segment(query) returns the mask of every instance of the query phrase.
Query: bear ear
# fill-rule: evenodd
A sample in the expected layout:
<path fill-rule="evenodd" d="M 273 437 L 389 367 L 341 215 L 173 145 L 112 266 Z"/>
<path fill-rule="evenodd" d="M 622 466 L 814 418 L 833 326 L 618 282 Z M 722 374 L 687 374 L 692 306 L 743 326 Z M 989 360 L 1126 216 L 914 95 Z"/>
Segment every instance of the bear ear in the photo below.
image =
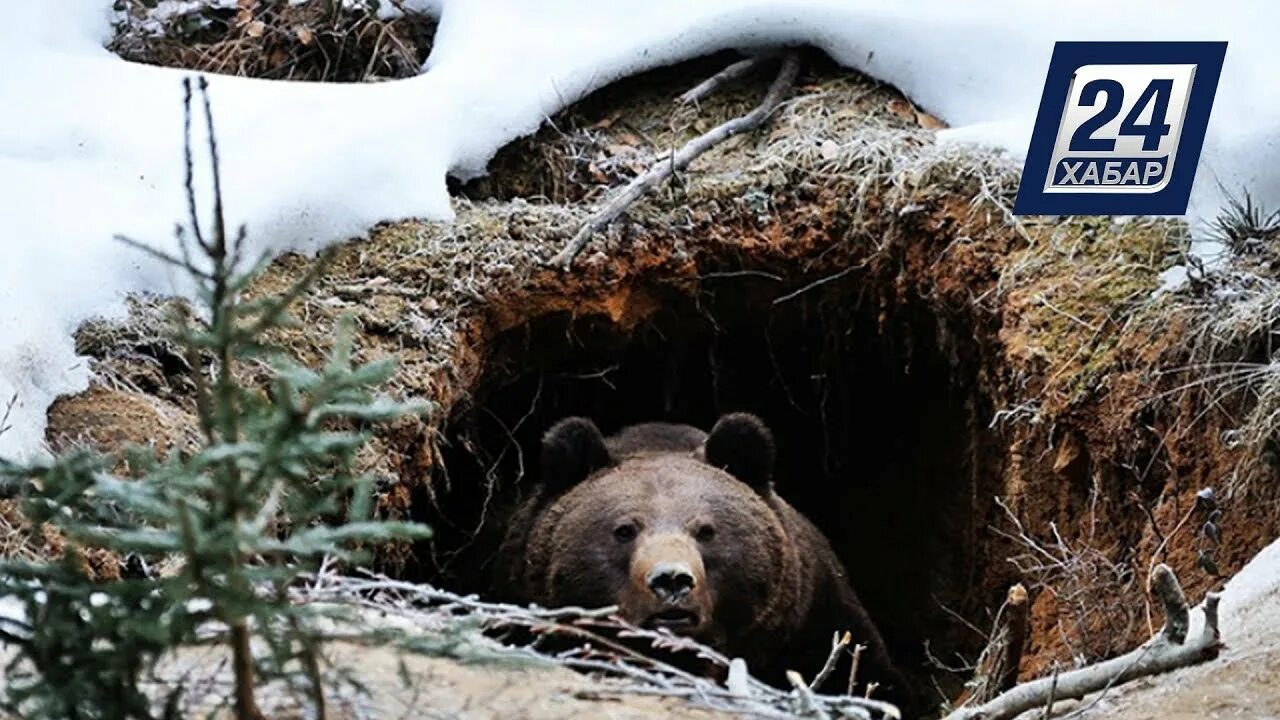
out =
<path fill-rule="evenodd" d="M 571 417 L 559 421 L 547 431 L 542 440 L 541 463 L 541 481 L 546 488 L 558 492 L 569 488 L 584 480 L 595 471 L 613 464 L 602 433 L 591 420 L 580 417 Z"/>
<path fill-rule="evenodd" d="M 766 425 L 757 416 L 746 413 L 731 413 L 723 416 L 718 420 L 705 441 L 704 456 L 707 463 L 726 471 L 762 494 L 766 494 L 772 490 L 772 477 L 776 451 L 772 435 Z"/>

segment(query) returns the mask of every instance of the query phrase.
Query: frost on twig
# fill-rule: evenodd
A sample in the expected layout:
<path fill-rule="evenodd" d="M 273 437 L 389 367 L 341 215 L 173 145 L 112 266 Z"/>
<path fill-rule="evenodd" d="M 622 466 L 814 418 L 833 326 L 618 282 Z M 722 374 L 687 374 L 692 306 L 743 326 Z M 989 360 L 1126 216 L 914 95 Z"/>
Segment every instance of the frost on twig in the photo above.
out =
<path fill-rule="evenodd" d="M 1217 656 L 1220 646 L 1218 622 L 1219 595 L 1210 592 L 1201 607 L 1205 622 L 1197 636 L 1187 638 L 1190 612 L 1182 590 L 1173 572 L 1167 565 L 1159 564 L 1152 571 L 1149 583 L 1150 590 L 1165 605 L 1166 623 L 1161 632 L 1141 646 L 1119 657 L 1018 685 L 984 704 L 958 709 L 944 720 L 1004 720 L 1053 700 L 1074 699 L 1136 679 L 1207 661 Z"/>
<path fill-rule="evenodd" d="M 823 666 L 809 685 L 810 689 L 819 689 L 834 670 L 842 654 L 851 643 L 852 637 L 849 631 L 842 632 L 836 632 L 833 637 L 831 650 Z"/>
<path fill-rule="evenodd" d="M 567 272 L 576 257 L 589 242 L 593 235 L 602 230 L 619 217 L 630 205 L 673 175 L 687 168 L 692 161 L 716 145 L 731 137 L 756 128 L 769 118 L 787 95 L 799 72 L 800 61 L 798 52 L 792 51 L 784 55 L 781 68 L 761 104 L 745 115 L 727 121 L 687 143 L 672 155 L 659 161 L 643 174 L 638 176 L 583 225 L 566 246 L 549 261 Z"/>
<path fill-rule="evenodd" d="M 787 720 L 798 718 L 848 718 L 858 720 L 877 720 L 902 717 L 894 704 L 866 698 L 824 694 L 811 690 L 796 673 L 790 692 L 755 679 L 740 659 L 733 660 L 689 638 L 631 626 L 617 617 L 616 608 L 541 608 L 489 602 L 420 584 L 395 580 L 379 575 L 349 576 L 323 571 L 310 583 L 291 592 L 296 603 L 353 609 L 403 650 L 432 654 L 443 653 L 475 662 L 525 660 L 540 664 L 551 663 L 606 679 L 591 693 L 598 698 L 639 694 L 681 698 L 701 708 L 756 718 Z M 694 673 L 635 648 L 645 645 L 663 651 L 693 655 L 727 678 L 724 685 L 703 674 Z M 532 639 L 532 645 L 502 646 L 476 635 L 478 629 L 493 638 L 510 633 Z"/>

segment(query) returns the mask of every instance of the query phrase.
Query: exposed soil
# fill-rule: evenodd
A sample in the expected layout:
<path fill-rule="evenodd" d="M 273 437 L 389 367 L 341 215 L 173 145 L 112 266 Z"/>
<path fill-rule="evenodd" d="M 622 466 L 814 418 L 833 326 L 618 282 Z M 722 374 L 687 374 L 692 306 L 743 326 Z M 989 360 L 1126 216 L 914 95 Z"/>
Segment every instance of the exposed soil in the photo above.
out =
<path fill-rule="evenodd" d="M 695 164 L 690 173 L 638 205 L 565 274 L 543 264 L 574 232 L 603 187 L 622 182 L 665 150 L 756 102 L 769 71 L 694 108 L 676 108 L 673 98 L 710 72 L 705 61 L 650 74 L 568 109 L 545 130 L 499 154 L 490 179 L 459 189 L 455 224 L 392 223 L 338 249 L 333 268 L 297 314 L 305 323 L 282 338 L 307 362 L 322 357 L 333 320 L 344 311 L 357 316 L 364 359 L 395 354 L 401 361 L 394 392 L 428 397 L 439 410 L 426 421 L 405 421 L 379 433 L 365 461 L 388 477 L 378 496 L 383 513 L 427 520 L 439 533 L 430 545 L 388 551 L 381 563 L 403 576 L 482 593 L 505 513 L 536 472 L 536 439 L 552 420 L 571 414 L 591 415 L 607 430 L 649 419 L 709 425 L 721 411 L 751 410 L 774 427 L 780 447 L 779 491 L 828 533 L 864 601 L 904 667 L 952 698 L 965 678 L 937 667 L 974 659 L 1009 584 L 1024 581 L 1032 594 L 1031 634 L 1021 676 L 1127 649 L 1160 625 L 1142 595 L 1148 566 L 1169 562 L 1193 598 L 1221 583 L 1205 567 L 1229 574 L 1279 533 L 1276 469 L 1259 462 L 1259 446 L 1227 442 L 1255 401 L 1251 392 L 1190 384 L 1183 369 L 1195 363 L 1254 357 L 1257 334 L 1206 351 L 1202 332 L 1213 305 L 1194 295 L 1151 295 L 1185 246 L 1185 228 L 1161 221 L 1076 218 L 1008 222 L 1017 171 L 1001 158 L 937 146 L 912 104 L 889 87 L 818 64 L 770 129 L 726 143 Z M 88 392 L 60 400 L 50 412 L 49 442 L 57 449 L 84 440 L 111 449 L 123 441 L 180 443 L 190 418 L 183 374 L 152 330 L 159 305 L 141 301 L 124 329 L 98 324 L 80 333 L 100 379 Z M 1222 541 L 1209 544 L 1194 497 L 1205 486 L 1217 490 Z M 276 261 L 255 292 L 277 291 L 306 268 L 309 259 L 289 255 Z M 1013 515 L 1059 562 L 1047 562 L 1014 538 Z"/>

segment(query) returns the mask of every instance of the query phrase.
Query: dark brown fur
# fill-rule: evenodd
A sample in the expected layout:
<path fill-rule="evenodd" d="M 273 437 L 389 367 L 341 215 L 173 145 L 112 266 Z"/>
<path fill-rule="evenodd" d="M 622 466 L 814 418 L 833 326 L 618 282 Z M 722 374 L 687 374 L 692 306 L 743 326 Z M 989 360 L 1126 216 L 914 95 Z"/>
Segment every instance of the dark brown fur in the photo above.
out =
<path fill-rule="evenodd" d="M 834 631 L 852 631 L 854 642 L 866 645 L 858 680 L 879 682 L 892 700 L 907 701 L 907 686 L 893 666 L 878 631 L 859 602 L 836 555 L 820 531 L 772 490 L 774 450 L 770 432 L 755 416 L 736 414 L 723 417 L 709 435 L 691 426 L 654 423 L 629 427 L 606 440 L 591 421 L 574 417 L 558 423 L 544 436 L 540 490 L 517 512 L 500 556 L 500 584 L 513 599 L 545 605 L 617 606 L 633 624 L 663 626 L 697 638 L 728 655 L 745 658 L 755 675 L 780 683 L 785 670 L 794 669 L 811 678 L 825 660 Z M 655 577 L 688 581 L 681 597 L 662 596 Z M 829 690 L 843 690 L 848 670 L 833 676 Z M 667 613 L 687 614 L 669 621 Z"/>

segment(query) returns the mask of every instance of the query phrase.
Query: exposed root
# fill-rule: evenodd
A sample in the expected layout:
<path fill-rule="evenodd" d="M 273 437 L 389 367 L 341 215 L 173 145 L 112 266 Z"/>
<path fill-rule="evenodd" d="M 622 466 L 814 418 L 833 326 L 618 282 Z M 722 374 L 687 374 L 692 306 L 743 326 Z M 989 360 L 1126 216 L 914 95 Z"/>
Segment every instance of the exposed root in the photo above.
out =
<path fill-rule="evenodd" d="M 730 65 L 721 71 L 682 94 L 678 99 L 681 104 L 695 104 L 716 92 L 720 88 L 736 79 L 741 78 L 774 56 L 767 54 L 745 59 Z"/>
<path fill-rule="evenodd" d="M 676 173 L 685 170 L 693 160 L 724 140 L 757 127 L 770 117 L 790 90 L 799 72 L 799 54 L 793 50 L 785 56 L 780 71 L 760 105 L 746 115 L 727 121 L 686 144 L 667 159 L 660 161 L 643 174 L 636 178 L 577 232 L 564 249 L 551 259 L 550 263 L 567 271 L 576 257 L 589 242 L 592 236 L 605 228 L 622 214 L 631 204 Z"/>
<path fill-rule="evenodd" d="M 961 709 L 948 715 L 945 720 L 1006 720 L 1028 710 L 1065 699 L 1077 699 L 1134 679 L 1200 663 L 1216 657 L 1221 646 L 1218 625 L 1218 595 L 1214 592 L 1207 595 L 1202 607 L 1205 621 L 1200 633 L 1189 642 L 1184 642 L 1189 624 L 1189 609 L 1179 583 L 1169 566 L 1161 564 L 1152 571 L 1149 588 L 1165 606 L 1166 624 L 1158 635 L 1137 649 L 1113 659 L 1019 685 L 983 705 Z"/>

